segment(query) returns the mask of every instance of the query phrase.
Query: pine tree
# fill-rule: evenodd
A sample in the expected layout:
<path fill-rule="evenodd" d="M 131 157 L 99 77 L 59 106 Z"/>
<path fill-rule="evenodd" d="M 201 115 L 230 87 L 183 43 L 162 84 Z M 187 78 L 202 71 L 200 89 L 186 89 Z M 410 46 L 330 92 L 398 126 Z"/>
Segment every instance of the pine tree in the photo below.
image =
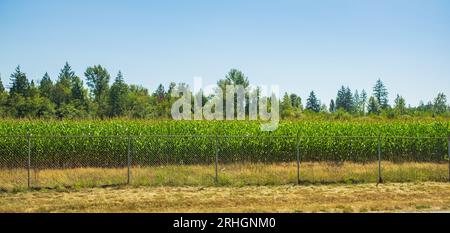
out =
<path fill-rule="evenodd" d="M 7 105 L 8 93 L 6 92 L 2 82 L 1 73 L 0 76 L 0 117 L 4 117 L 8 116 L 9 112 L 7 109 Z"/>
<path fill-rule="evenodd" d="M 71 100 L 72 94 L 72 85 L 75 77 L 75 72 L 72 70 L 70 65 L 69 65 L 67 61 L 64 66 L 61 70 L 59 74 L 57 82 L 55 84 L 53 96 L 53 100 L 58 107 L 59 107 L 64 104 L 68 104 Z"/>
<path fill-rule="evenodd" d="M 355 92 L 353 96 L 352 103 L 352 112 L 359 113 L 360 111 L 361 105 L 360 96 L 358 90 L 355 90 Z"/>
<path fill-rule="evenodd" d="M 360 99 L 361 109 L 362 113 L 365 114 L 366 110 L 367 98 L 367 94 L 365 90 L 363 89 L 361 93 Z"/>
<path fill-rule="evenodd" d="M 336 98 L 336 109 L 341 109 L 339 108 L 346 109 L 344 108 L 345 104 L 345 88 L 344 86 L 340 86 L 342 87 L 338 90 Z"/>
<path fill-rule="evenodd" d="M 166 95 L 165 89 L 163 85 L 161 84 L 160 83 L 156 90 L 153 94 L 154 97 L 156 97 L 158 102 L 162 102 L 165 99 Z"/>
<path fill-rule="evenodd" d="M 336 111 L 336 108 L 335 103 L 333 99 L 331 99 L 329 108 L 329 112 L 332 113 Z"/>
<path fill-rule="evenodd" d="M 27 97 L 30 84 L 27 78 L 25 73 L 21 72 L 20 66 L 17 66 L 15 71 L 11 76 L 11 85 L 12 85 L 10 89 L 10 96 L 12 96 L 16 94 L 23 97 Z"/>
<path fill-rule="evenodd" d="M 345 90 L 345 110 L 350 113 L 351 112 L 353 112 L 354 106 L 353 95 L 350 88 L 348 86 Z"/>
<path fill-rule="evenodd" d="M 380 106 L 376 98 L 372 97 L 370 97 L 368 103 L 368 113 L 371 114 L 378 114 L 376 115 L 380 114 Z"/>
<path fill-rule="evenodd" d="M 389 107 L 388 102 L 388 93 L 387 89 L 383 83 L 379 78 L 373 88 L 373 96 L 375 97 L 381 108 L 382 109 L 386 109 Z"/>
<path fill-rule="evenodd" d="M 341 87 L 338 91 L 336 99 L 336 109 L 342 109 L 348 112 L 352 112 L 353 108 L 353 96 L 351 91 L 349 87 L 345 88 L 346 87 L 342 86 Z"/>
<path fill-rule="evenodd" d="M 75 73 L 72 69 L 68 62 L 66 62 L 64 66 L 61 70 L 59 75 L 59 79 L 69 79 L 67 80 L 72 81 L 71 79 L 74 77 L 75 77 Z"/>
<path fill-rule="evenodd" d="M 74 77 L 74 78 L 72 81 L 71 92 L 71 96 L 72 100 L 75 100 L 84 101 L 85 97 L 84 93 L 83 82 L 79 77 Z"/>
<path fill-rule="evenodd" d="M 314 91 L 311 91 L 309 96 L 307 100 L 307 102 L 306 109 L 310 110 L 314 112 L 319 112 L 321 108 L 320 103 L 315 94 Z"/>
<path fill-rule="evenodd" d="M 39 97 L 39 90 L 37 86 L 35 84 L 34 80 L 31 80 L 29 87 L 27 93 L 28 91 L 28 97 L 30 98 L 34 98 Z"/>
<path fill-rule="evenodd" d="M 5 89 L 2 81 L 1 74 L 0 72 L 0 94 L 4 93 L 5 91 Z"/>
<path fill-rule="evenodd" d="M 169 86 L 167 94 L 167 98 L 170 99 L 171 99 L 171 96 L 174 91 L 175 91 L 176 87 L 176 83 L 172 82 L 169 84 Z"/>
<path fill-rule="evenodd" d="M 48 73 L 46 72 L 41 80 L 39 84 L 39 89 L 41 96 L 51 99 L 53 91 L 54 87 L 53 83 Z"/>
<path fill-rule="evenodd" d="M 111 87 L 109 94 L 109 98 L 110 114 L 111 117 L 124 116 L 125 114 L 126 108 L 127 102 L 126 104 L 128 93 L 128 86 L 124 81 L 123 76 L 121 71 L 119 71 L 116 77 L 114 82 Z"/>

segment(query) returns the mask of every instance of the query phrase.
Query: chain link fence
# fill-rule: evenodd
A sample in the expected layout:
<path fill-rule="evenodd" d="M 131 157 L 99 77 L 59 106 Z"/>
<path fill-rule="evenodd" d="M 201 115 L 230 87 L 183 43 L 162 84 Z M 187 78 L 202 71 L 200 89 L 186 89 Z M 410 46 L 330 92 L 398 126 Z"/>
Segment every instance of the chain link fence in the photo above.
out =
<path fill-rule="evenodd" d="M 297 156 L 296 149 L 296 137 L 286 136 L 216 136 L 217 143 L 218 171 L 217 183 L 227 185 L 271 185 L 292 183 L 296 183 L 297 176 L 296 173 L 296 160 Z"/>
<path fill-rule="evenodd" d="M 19 189 L 25 187 L 30 187 L 30 180 L 28 153 L 28 149 L 29 147 L 27 137 L 23 136 L 0 136 L 0 190 L 8 190 Z"/>
<path fill-rule="evenodd" d="M 259 136 L 247 135 L 243 136 L 229 135 L 136 135 L 100 136 L 96 135 L 62 136 L 23 135 L 21 136 L 0 136 L 0 190 L 15 190 L 27 188 L 94 187 L 120 185 L 167 185 L 171 186 L 192 185 L 204 186 L 213 185 L 272 185 L 314 183 L 360 183 L 375 182 L 450 181 L 449 138 L 380 136 L 376 137 L 346 136 L 291 136 L 269 135 Z"/>
<path fill-rule="evenodd" d="M 326 136 L 322 137 L 301 137 L 299 141 L 300 147 L 300 171 L 299 182 L 312 183 L 334 183 L 339 182 L 350 183 L 381 182 L 382 180 L 379 169 L 378 137 L 364 137 L 340 136 L 340 137 Z"/>

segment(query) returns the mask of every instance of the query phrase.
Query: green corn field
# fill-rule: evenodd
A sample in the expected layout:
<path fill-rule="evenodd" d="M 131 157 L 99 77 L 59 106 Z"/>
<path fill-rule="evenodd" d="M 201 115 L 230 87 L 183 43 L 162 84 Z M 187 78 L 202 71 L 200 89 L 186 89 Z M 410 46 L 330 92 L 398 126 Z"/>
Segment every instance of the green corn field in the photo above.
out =
<path fill-rule="evenodd" d="M 243 162 L 258 162 L 267 163 L 296 161 L 297 150 L 302 161 L 327 161 L 339 163 L 347 161 L 363 163 L 377 161 L 378 144 L 381 148 L 382 160 L 398 163 L 405 162 L 448 162 L 448 137 L 450 133 L 449 122 L 440 121 L 307 121 L 281 122 L 278 129 L 272 132 L 261 132 L 260 123 L 255 121 L 158 121 L 130 120 L 88 121 L 48 121 L 26 120 L 1 120 L 0 125 L 0 167 L 13 168 L 27 166 L 28 152 L 34 168 L 112 167 L 123 167 L 130 163 L 136 166 L 157 166 L 167 164 L 212 164 L 218 154 L 220 163 Z"/>

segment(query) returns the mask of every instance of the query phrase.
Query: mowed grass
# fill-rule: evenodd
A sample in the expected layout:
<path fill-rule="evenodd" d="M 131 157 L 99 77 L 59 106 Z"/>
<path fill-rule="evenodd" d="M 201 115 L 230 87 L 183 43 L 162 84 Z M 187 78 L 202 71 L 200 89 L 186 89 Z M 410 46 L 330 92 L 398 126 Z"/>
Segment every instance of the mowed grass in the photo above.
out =
<path fill-rule="evenodd" d="M 128 186 L 118 187 L 77 189 L 73 190 L 54 190 L 32 191 L 13 193 L 0 193 L 0 212 L 450 212 L 450 184 L 441 182 L 424 182 L 417 183 L 355 184 L 307 185 L 254 186 L 236 187 L 143 187 L 132 187 Z"/>
<path fill-rule="evenodd" d="M 167 186 L 171 187 L 186 186 L 222 186 L 239 187 L 251 185 L 259 186 L 266 185 L 284 185 L 297 183 L 297 163 L 258 164 L 242 163 L 235 163 L 231 164 L 218 164 L 218 183 L 215 182 L 215 165 L 179 165 L 148 167 L 131 167 L 131 186 Z M 70 189 L 115 186 L 125 185 L 127 181 L 127 168 L 77 168 L 73 169 L 54 169 L 36 170 L 32 169 L 30 174 L 32 187 L 44 189 Z M 364 183 L 376 183 L 378 175 L 378 163 L 372 163 L 363 164 L 347 162 L 342 164 L 326 163 L 301 163 L 300 168 L 300 180 L 302 184 L 324 184 L 343 183 L 347 184 Z M 382 161 L 382 177 L 385 182 L 446 182 L 448 178 L 448 164 L 428 163 L 393 163 Z M 0 174 L 0 191 L 7 192 L 14 192 L 27 190 L 27 169 L 1 169 Z"/>

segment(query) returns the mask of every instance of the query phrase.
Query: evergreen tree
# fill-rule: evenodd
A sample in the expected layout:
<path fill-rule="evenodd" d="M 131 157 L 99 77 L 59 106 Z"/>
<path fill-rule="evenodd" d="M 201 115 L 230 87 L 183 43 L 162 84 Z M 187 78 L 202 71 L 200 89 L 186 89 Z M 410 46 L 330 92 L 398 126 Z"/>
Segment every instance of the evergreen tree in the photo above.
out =
<path fill-rule="evenodd" d="M 352 112 L 353 108 L 353 96 L 351 91 L 349 87 L 345 88 L 344 86 L 341 86 L 341 89 L 339 89 L 337 94 L 336 101 L 336 109 L 342 109 L 348 112 Z"/>
<path fill-rule="evenodd" d="M 169 98 L 167 98 L 169 94 L 165 90 L 164 85 L 160 84 L 152 95 L 152 102 L 154 102 L 155 107 L 155 111 L 156 117 L 169 117 L 170 115 L 170 105 Z M 203 95 L 204 94 L 199 92 L 192 98 L 197 98 L 202 100 L 203 102 L 201 103 L 205 103 L 206 101 Z M 191 100 L 194 101 L 194 99 Z"/>
<path fill-rule="evenodd" d="M 7 117 L 7 115 L 9 112 L 6 107 L 8 95 L 9 94 L 5 92 L 5 88 L 4 88 L 1 76 L 1 73 L 0 76 L 0 117 Z"/>
<path fill-rule="evenodd" d="M 329 112 L 332 113 L 336 111 L 336 108 L 335 103 L 333 99 L 331 99 L 329 107 Z"/>
<path fill-rule="evenodd" d="M 89 115 L 90 105 L 90 101 L 88 97 L 88 90 L 84 87 L 83 82 L 78 76 L 74 76 L 72 79 L 71 92 L 71 100 L 69 104 L 65 106 L 65 112 L 70 115 L 70 118 L 81 118 L 85 117 Z M 76 111 L 70 113 L 74 108 L 75 110 Z"/>
<path fill-rule="evenodd" d="M 352 111 L 356 113 L 359 113 L 360 111 L 361 105 L 361 101 L 360 96 L 358 90 L 355 90 L 355 92 L 353 96 L 352 103 Z"/>
<path fill-rule="evenodd" d="M 25 73 L 21 72 L 20 67 L 21 66 L 17 66 L 14 73 L 10 75 L 11 79 L 11 87 L 9 91 L 9 94 L 6 101 L 6 105 L 7 111 L 9 116 L 18 118 L 25 117 L 26 113 L 25 98 L 25 94 L 26 96 L 29 87 L 29 83 Z"/>
<path fill-rule="evenodd" d="M 367 98 L 367 94 L 365 90 L 363 89 L 361 93 L 360 100 L 361 111 L 364 115 L 366 111 Z"/>
<path fill-rule="evenodd" d="M 342 87 L 338 90 L 336 98 L 336 109 L 341 109 L 339 108 L 346 109 L 344 108 L 345 102 L 345 88 L 344 86 L 340 86 Z"/>
<path fill-rule="evenodd" d="M 66 62 L 64 66 L 61 70 L 59 75 L 59 79 L 62 80 L 62 79 L 66 79 L 70 81 L 71 81 L 72 78 L 75 77 L 75 73 L 72 69 L 68 62 Z"/>
<path fill-rule="evenodd" d="M 113 117 L 121 116 L 125 115 L 126 109 L 127 100 L 128 92 L 128 86 L 124 81 L 121 71 L 119 71 L 117 75 L 113 84 L 112 84 L 109 96 L 110 116 Z"/>
<path fill-rule="evenodd" d="M 376 98 L 372 97 L 370 97 L 368 103 L 368 113 L 371 114 L 376 114 L 376 115 L 380 114 L 380 106 Z"/>
<path fill-rule="evenodd" d="M 172 82 L 169 84 L 169 86 L 167 94 L 167 99 L 171 99 L 171 96 L 174 91 L 175 91 L 176 87 L 176 83 Z"/>
<path fill-rule="evenodd" d="M 0 90 L 3 90 L 0 93 L 0 117 L 8 117 L 10 112 L 9 110 L 8 112 L 7 104 L 8 98 L 8 94 L 5 90 L 1 81 L 1 76 L 0 79 Z M 2 86 L 3 88 L 3 89 L 1 88 Z"/>
<path fill-rule="evenodd" d="M 57 82 L 55 84 L 53 96 L 53 100 L 57 106 L 58 107 L 59 107 L 64 104 L 68 104 L 71 100 L 72 94 L 72 85 L 75 77 L 75 72 L 72 70 L 70 65 L 69 65 L 67 61 L 64 66 L 60 71 Z"/>
<path fill-rule="evenodd" d="M 9 92 L 10 96 L 17 95 L 24 97 L 28 96 L 29 85 L 30 85 L 25 73 L 21 72 L 20 66 L 17 66 L 15 71 L 11 76 L 11 87 Z"/>
<path fill-rule="evenodd" d="M 315 94 L 314 91 L 311 91 L 309 96 L 307 100 L 307 102 L 306 109 L 310 110 L 314 112 L 319 112 L 321 109 L 320 103 Z"/>
<path fill-rule="evenodd" d="M 86 92 L 87 92 L 83 85 L 83 81 L 77 76 L 76 76 L 72 78 L 71 95 L 71 99 L 74 100 L 78 101 L 81 104 L 85 104 L 85 102 L 87 98 Z"/>
<path fill-rule="evenodd" d="M 350 113 L 351 112 L 353 112 L 354 108 L 354 104 L 353 95 L 349 87 L 348 86 L 345 90 L 345 110 Z"/>
<path fill-rule="evenodd" d="M 54 86 L 52 81 L 48 73 L 46 72 L 41 80 L 39 85 L 39 89 L 41 96 L 51 99 L 53 91 Z"/>
<path fill-rule="evenodd" d="M 5 89 L 2 81 L 1 74 L 0 72 L 0 94 L 4 93 L 5 91 Z"/>
<path fill-rule="evenodd" d="M 388 93 L 387 89 L 383 83 L 379 78 L 373 88 L 373 96 L 375 97 L 381 108 L 382 109 L 386 109 L 389 107 L 388 102 Z"/>
<path fill-rule="evenodd" d="M 35 84 L 34 80 L 31 80 L 28 91 L 28 97 L 31 98 L 35 98 L 39 96 L 39 90 L 37 86 Z"/>
<path fill-rule="evenodd" d="M 154 97 L 156 97 L 158 102 L 162 102 L 165 98 L 166 97 L 166 93 L 163 85 L 161 84 L 160 83 L 156 90 L 153 94 Z"/>

